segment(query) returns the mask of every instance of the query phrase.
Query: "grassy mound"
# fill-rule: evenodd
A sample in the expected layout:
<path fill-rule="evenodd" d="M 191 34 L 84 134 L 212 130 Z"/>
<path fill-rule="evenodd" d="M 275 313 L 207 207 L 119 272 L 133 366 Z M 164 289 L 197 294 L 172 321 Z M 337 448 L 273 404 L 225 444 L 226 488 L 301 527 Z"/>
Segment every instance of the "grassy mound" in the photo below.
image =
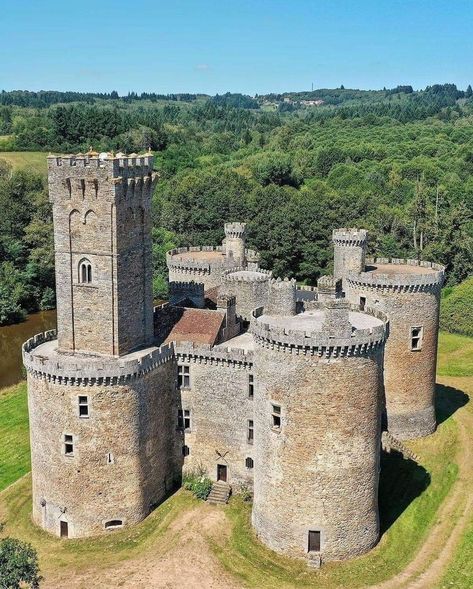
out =
<path fill-rule="evenodd" d="M 470 277 L 455 287 L 442 299 L 440 319 L 441 329 L 451 333 L 457 333 L 468 336 L 473 337 L 473 277 Z"/>

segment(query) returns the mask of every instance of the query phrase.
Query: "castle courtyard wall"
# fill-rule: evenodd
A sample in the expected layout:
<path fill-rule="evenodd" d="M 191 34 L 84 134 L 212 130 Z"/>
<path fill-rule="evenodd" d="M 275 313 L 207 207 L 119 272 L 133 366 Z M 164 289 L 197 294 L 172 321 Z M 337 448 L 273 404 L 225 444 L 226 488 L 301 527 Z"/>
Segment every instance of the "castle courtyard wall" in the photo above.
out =
<path fill-rule="evenodd" d="M 177 423 L 177 410 L 182 409 L 191 409 L 191 430 L 180 432 L 182 443 L 188 446 L 190 454 L 185 458 L 184 469 L 189 472 L 205 471 L 212 480 L 217 480 L 217 464 L 227 465 L 227 480 L 234 488 L 243 485 L 252 486 L 253 470 L 246 467 L 246 458 L 253 458 L 254 445 L 248 442 L 248 420 L 253 420 L 254 400 L 249 397 L 249 376 L 252 372 L 252 361 L 251 354 L 242 354 L 237 352 L 223 353 L 231 361 L 220 361 L 221 355 L 218 351 L 189 350 L 178 344 L 176 348 L 178 364 L 189 366 L 190 372 L 190 387 L 180 389 L 177 393 L 173 405 L 174 423 Z M 231 362 L 232 356 L 237 361 Z"/>

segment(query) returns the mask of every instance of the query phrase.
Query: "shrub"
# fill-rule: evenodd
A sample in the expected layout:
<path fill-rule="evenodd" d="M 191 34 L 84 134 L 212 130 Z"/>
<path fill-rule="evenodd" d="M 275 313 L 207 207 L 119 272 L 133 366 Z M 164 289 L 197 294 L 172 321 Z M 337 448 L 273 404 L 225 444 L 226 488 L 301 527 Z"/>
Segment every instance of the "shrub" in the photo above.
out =
<path fill-rule="evenodd" d="M 36 552 L 31 545 L 16 539 L 10 538 L 6 538 L 0 541 L 0 588 L 5 589 L 18 589 L 26 587 L 33 589 L 38 588 L 41 580 Z"/>
<path fill-rule="evenodd" d="M 470 277 L 457 286 L 453 287 L 450 293 L 443 298 L 441 304 L 440 325 L 442 329 L 452 333 L 458 333 L 464 335 L 473 337 L 473 277 Z"/>
<path fill-rule="evenodd" d="M 209 494 L 212 487 L 212 482 L 205 473 L 201 471 L 191 472 L 187 473 L 184 477 L 184 483 L 183 485 L 185 489 L 190 491 L 198 498 L 202 500 L 206 500 Z"/>

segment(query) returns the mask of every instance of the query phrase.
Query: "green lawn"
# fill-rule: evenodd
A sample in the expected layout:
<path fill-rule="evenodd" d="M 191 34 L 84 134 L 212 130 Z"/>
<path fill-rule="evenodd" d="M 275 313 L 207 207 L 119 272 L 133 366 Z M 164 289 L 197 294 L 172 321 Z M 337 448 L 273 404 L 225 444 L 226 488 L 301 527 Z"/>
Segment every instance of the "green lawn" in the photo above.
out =
<path fill-rule="evenodd" d="M 0 152 L 0 159 L 4 159 L 12 165 L 13 169 L 27 168 L 43 175 L 46 175 L 47 171 L 47 153 L 41 152 Z"/>
<path fill-rule="evenodd" d="M 29 471 L 30 465 L 28 421 L 26 382 L 0 391 L 0 491 Z"/>
<path fill-rule="evenodd" d="M 461 377 L 473 376 L 473 339 L 465 336 L 452 334 L 441 331 L 439 341 L 437 374 L 440 376 Z"/>

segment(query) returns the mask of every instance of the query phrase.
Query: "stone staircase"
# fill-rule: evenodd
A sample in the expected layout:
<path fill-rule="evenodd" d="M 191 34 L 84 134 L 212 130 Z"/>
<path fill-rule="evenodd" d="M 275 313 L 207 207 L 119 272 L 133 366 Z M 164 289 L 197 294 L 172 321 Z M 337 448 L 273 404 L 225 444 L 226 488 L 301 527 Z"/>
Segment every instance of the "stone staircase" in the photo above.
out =
<path fill-rule="evenodd" d="M 389 452 L 393 449 L 401 453 L 405 458 L 410 459 L 418 463 L 420 458 L 413 452 L 400 440 L 396 438 L 388 431 L 384 431 L 382 434 L 382 446 L 383 450 Z"/>
<path fill-rule="evenodd" d="M 227 503 L 231 492 L 231 488 L 229 484 L 223 481 L 216 481 L 213 485 L 211 490 L 207 498 L 207 501 L 212 504 L 219 504 L 223 505 Z"/>

